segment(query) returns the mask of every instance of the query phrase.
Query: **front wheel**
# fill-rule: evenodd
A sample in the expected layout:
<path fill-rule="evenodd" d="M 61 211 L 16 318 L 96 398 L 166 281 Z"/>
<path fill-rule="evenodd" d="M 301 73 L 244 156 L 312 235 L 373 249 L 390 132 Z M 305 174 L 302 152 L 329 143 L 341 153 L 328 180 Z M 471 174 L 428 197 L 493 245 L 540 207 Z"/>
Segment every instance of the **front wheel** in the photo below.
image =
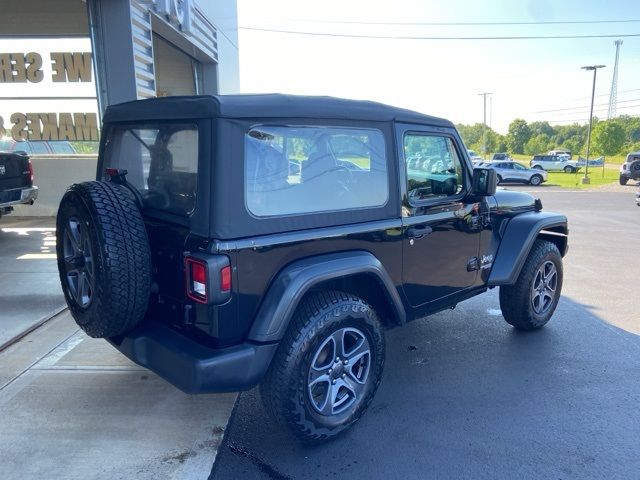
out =
<path fill-rule="evenodd" d="M 532 168 L 534 169 L 541 170 L 544 168 L 540 165 L 534 165 Z"/>
<path fill-rule="evenodd" d="M 541 184 L 543 180 L 541 176 L 536 174 L 530 178 L 530 184 L 536 186 L 540 185 Z"/>
<path fill-rule="evenodd" d="M 538 239 L 534 244 L 515 284 L 501 287 L 499 296 L 502 313 L 506 321 L 517 329 L 522 330 L 533 330 L 541 328 L 549 321 L 555 310 L 561 294 L 563 277 L 562 258 L 558 249 L 554 243 Z"/>
<path fill-rule="evenodd" d="M 497 175 L 497 184 L 498 184 L 502 183 L 503 180 L 501 176 L 499 175 Z"/>
<path fill-rule="evenodd" d="M 336 291 L 317 292 L 305 298 L 298 308 L 260 389 L 261 395 L 267 411 L 280 423 L 284 425 L 305 443 L 317 443 L 332 439 L 352 426 L 363 414 L 373 398 L 381 379 L 384 362 L 384 334 L 375 311 L 361 299 L 350 294 Z"/>
<path fill-rule="evenodd" d="M 620 185 L 626 185 L 628 181 L 628 177 L 620 175 L 619 180 Z"/>
<path fill-rule="evenodd" d="M 564 170 L 565 173 L 574 173 L 575 169 L 573 167 L 569 166 L 565 166 L 563 170 Z"/>

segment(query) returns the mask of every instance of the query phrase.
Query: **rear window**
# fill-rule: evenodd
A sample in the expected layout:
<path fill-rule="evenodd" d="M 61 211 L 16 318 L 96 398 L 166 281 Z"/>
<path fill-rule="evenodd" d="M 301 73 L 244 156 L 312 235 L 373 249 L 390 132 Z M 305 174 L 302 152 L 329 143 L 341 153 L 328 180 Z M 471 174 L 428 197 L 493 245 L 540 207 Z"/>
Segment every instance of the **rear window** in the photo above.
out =
<path fill-rule="evenodd" d="M 245 135 L 245 187 L 247 208 L 253 214 L 260 217 L 277 216 L 378 207 L 386 204 L 389 191 L 384 136 L 377 130 L 330 127 L 259 126 L 252 129 Z"/>
<path fill-rule="evenodd" d="M 141 195 L 145 207 L 169 212 L 180 215 L 189 215 L 195 209 L 198 161 L 198 130 L 196 124 L 163 124 L 161 125 L 140 125 L 118 126 L 111 129 L 105 147 L 103 168 L 115 168 L 128 170 L 127 180 L 137 188 Z"/>

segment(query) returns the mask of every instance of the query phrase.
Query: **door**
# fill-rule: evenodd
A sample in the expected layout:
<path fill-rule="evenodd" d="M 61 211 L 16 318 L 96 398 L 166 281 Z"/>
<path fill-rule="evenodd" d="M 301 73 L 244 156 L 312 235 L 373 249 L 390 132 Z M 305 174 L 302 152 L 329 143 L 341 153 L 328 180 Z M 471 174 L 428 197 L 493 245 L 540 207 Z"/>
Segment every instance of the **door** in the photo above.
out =
<path fill-rule="evenodd" d="M 528 182 L 530 178 L 529 170 L 517 162 L 513 162 L 512 166 L 514 179 L 519 181 Z"/>
<path fill-rule="evenodd" d="M 453 294 L 473 285 L 477 277 L 480 224 L 478 214 L 480 204 L 469 196 L 471 181 L 471 167 L 462 159 L 460 144 L 452 129 L 417 130 L 412 126 L 398 126 L 397 136 L 400 146 L 403 232 L 403 287 L 409 303 L 415 308 Z"/>
<path fill-rule="evenodd" d="M 497 173 L 502 179 L 505 182 L 511 181 L 515 179 L 514 177 L 513 162 L 505 162 L 496 166 Z"/>

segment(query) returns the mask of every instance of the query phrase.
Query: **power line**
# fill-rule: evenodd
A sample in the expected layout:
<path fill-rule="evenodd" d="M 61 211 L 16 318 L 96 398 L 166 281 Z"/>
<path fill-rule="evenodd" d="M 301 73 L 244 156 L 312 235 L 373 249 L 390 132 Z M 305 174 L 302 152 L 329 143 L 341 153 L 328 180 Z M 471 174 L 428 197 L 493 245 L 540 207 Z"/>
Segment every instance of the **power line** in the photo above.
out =
<path fill-rule="evenodd" d="M 590 105 L 585 105 L 587 106 L 571 107 L 556 109 L 547 110 L 532 112 L 533 114 L 542 113 L 557 112 L 562 111 L 575 110 L 588 109 Z M 618 101 L 618 103 L 626 103 L 634 101 L 640 101 L 640 97 L 636 99 L 630 99 L 626 100 Z M 597 104 L 594 106 L 605 106 L 609 104 L 607 103 L 603 103 L 601 104 Z"/>
<path fill-rule="evenodd" d="M 354 34 L 346 34 L 323 32 L 316 32 L 274 29 L 250 27 L 237 27 L 242 30 L 286 34 L 314 36 L 348 38 L 378 39 L 401 40 L 522 40 L 545 39 L 576 39 L 599 38 L 639 37 L 640 34 L 613 34 L 591 35 L 563 35 L 541 36 L 468 36 L 464 37 L 448 36 L 392 36 L 376 35 Z"/>
<path fill-rule="evenodd" d="M 577 118 L 573 118 L 556 119 L 552 119 L 534 120 L 534 122 L 543 122 L 545 121 L 549 123 L 571 121 L 580 121 L 584 120 L 588 121 L 588 117 L 587 119 L 581 117 Z M 599 114 L 606 115 L 607 109 L 603 107 L 594 110 L 597 116 Z M 636 104 L 634 105 L 630 105 L 619 107 L 617 109 L 640 108 L 640 104 Z M 585 115 L 589 112 L 588 108 L 585 112 L 564 112 L 570 115 Z M 626 116 L 634 117 L 639 115 L 633 114 Z"/>
<path fill-rule="evenodd" d="M 376 25 L 380 26 L 385 25 L 414 26 L 482 26 L 509 25 L 553 25 L 576 24 L 596 24 L 619 23 L 639 23 L 640 19 L 602 20 L 561 21 L 532 21 L 510 22 L 400 22 L 358 21 L 326 20 L 311 19 L 280 19 L 275 21 L 303 22 L 327 24 L 364 25 Z"/>
<path fill-rule="evenodd" d="M 578 98 L 568 99 L 564 101 L 560 102 L 562 103 L 566 103 L 583 100 L 587 100 L 590 98 L 588 97 L 580 97 Z M 635 88 L 637 89 L 632 89 L 620 91 L 618 91 L 619 95 L 621 93 L 626 93 L 631 92 L 640 91 L 640 88 Z M 608 92 L 607 94 L 601 94 L 595 96 L 597 97 L 605 97 L 609 96 Z"/>

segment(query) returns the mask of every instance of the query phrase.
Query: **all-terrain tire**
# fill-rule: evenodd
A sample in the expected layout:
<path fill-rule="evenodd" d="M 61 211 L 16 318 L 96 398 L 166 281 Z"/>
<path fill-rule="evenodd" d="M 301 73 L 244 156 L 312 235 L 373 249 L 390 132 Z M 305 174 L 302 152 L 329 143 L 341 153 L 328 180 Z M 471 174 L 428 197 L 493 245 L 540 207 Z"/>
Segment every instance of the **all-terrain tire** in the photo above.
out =
<path fill-rule="evenodd" d="M 619 178 L 619 184 L 624 186 L 625 185 L 626 185 L 628 181 L 628 177 L 620 175 Z"/>
<path fill-rule="evenodd" d="M 131 329 L 141 321 L 148 307 L 151 281 L 151 261 L 149 243 L 143 219 L 131 193 L 124 187 L 107 182 L 91 181 L 72 185 L 62 197 L 57 217 L 56 230 L 58 268 L 63 291 L 70 310 L 76 322 L 89 336 L 97 338 L 111 337 L 122 334 Z"/>
<path fill-rule="evenodd" d="M 260 391 L 266 410 L 279 423 L 285 426 L 304 443 L 318 443 L 332 439 L 347 430 L 363 415 L 373 398 L 381 380 L 384 363 L 384 333 L 376 312 L 360 298 L 347 293 L 336 291 L 324 291 L 308 295 L 298 307 L 261 386 Z M 343 412 L 324 415 L 314 407 L 310 383 L 311 370 L 322 348 L 332 335 L 349 330 L 358 332 L 367 340 L 370 351 L 368 376 L 363 385 L 362 394 Z M 354 362 L 350 369 L 356 368 Z"/>
<path fill-rule="evenodd" d="M 561 294 L 563 275 L 561 255 L 556 245 L 548 241 L 537 239 L 534 244 L 515 284 L 501 287 L 499 296 L 502 313 L 506 321 L 518 330 L 535 330 L 541 328 L 549 321 L 555 310 Z M 533 290 L 540 279 L 540 269 L 546 266 L 550 269 L 555 268 L 556 276 L 553 287 L 554 293 L 548 303 L 543 304 L 545 308 L 536 308 L 536 302 L 540 306 L 540 298 L 534 299 Z"/>

